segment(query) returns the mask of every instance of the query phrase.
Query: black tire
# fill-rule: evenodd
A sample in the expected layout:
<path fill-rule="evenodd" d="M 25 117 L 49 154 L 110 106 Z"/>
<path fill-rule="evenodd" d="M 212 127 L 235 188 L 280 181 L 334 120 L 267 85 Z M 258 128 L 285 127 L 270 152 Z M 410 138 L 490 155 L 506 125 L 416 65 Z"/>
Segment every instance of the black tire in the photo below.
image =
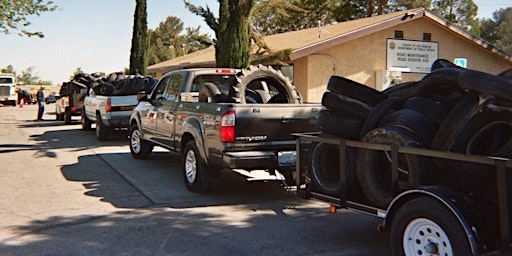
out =
<path fill-rule="evenodd" d="M 370 112 L 372 108 L 367 104 L 362 102 L 355 99 L 349 98 L 340 94 L 335 93 L 326 91 L 323 95 L 322 100 L 322 105 L 336 112 L 363 119 L 366 119 Z"/>
<path fill-rule="evenodd" d="M 71 124 L 71 110 L 69 107 L 65 109 L 64 118 L 64 124 Z"/>
<path fill-rule="evenodd" d="M 403 108 L 415 111 L 420 113 L 426 117 L 436 125 L 440 125 L 440 124 L 449 111 L 450 109 L 448 106 L 438 101 L 429 98 L 417 97 L 411 97 L 405 101 Z"/>
<path fill-rule="evenodd" d="M 108 139 L 108 136 L 110 132 L 110 127 L 106 126 L 102 121 L 100 114 L 97 114 L 96 119 L 96 137 L 98 141 L 104 141 Z"/>
<path fill-rule="evenodd" d="M 512 68 L 508 69 L 498 74 L 497 76 L 501 77 L 511 82 L 512 82 Z"/>
<path fill-rule="evenodd" d="M 133 124 L 130 128 L 130 152 L 133 157 L 137 159 L 145 159 L 149 158 L 154 147 L 154 144 L 146 140 L 142 139 L 142 134 L 137 124 Z"/>
<path fill-rule="evenodd" d="M 287 77 L 286 77 L 280 72 L 268 66 L 259 65 L 257 66 L 252 66 L 239 72 L 236 77 L 237 81 L 229 90 L 229 97 L 231 102 L 246 103 L 246 90 L 248 85 L 252 82 L 257 80 L 265 82 L 270 87 L 274 87 L 282 99 L 285 99 L 286 103 L 301 103 L 302 101 L 300 95 Z"/>
<path fill-rule="evenodd" d="M 447 151 L 451 148 L 454 143 L 456 138 L 472 117 L 480 110 L 479 101 L 479 96 L 474 93 L 468 93 L 463 99 L 456 104 L 454 108 L 452 108 L 443 121 L 440 125 L 432 141 L 432 148 L 438 150 Z"/>
<path fill-rule="evenodd" d="M 183 170 L 185 184 L 188 190 L 192 192 L 203 192 L 208 190 L 209 184 L 208 176 L 210 171 L 209 166 L 203 163 L 200 157 L 199 151 L 194 141 L 189 141 L 186 145 L 183 152 L 182 166 Z"/>
<path fill-rule="evenodd" d="M 347 139 L 354 140 L 359 139 L 359 135 L 362 125 L 361 119 L 349 116 L 339 114 L 331 110 L 322 110 L 319 115 L 319 119 L 320 131 L 330 134 L 339 136 Z"/>
<path fill-rule="evenodd" d="M 221 98 L 221 93 L 219 89 L 215 84 L 211 83 L 204 83 L 202 87 L 199 90 L 198 97 L 198 101 L 201 102 L 206 102 L 208 103 L 213 102 L 217 102 L 220 96 Z"/>
<path fill-rule="evenodd" d="M 90 119 L 88 119 L 85 113 L 85 109 L 83 109 L 81 115 L 81 121 L 82 129 L 86 131 L 87 131 L 91 130 L 92 122 Z"/>
<path fill-rule="evenodd" d="M 359 183 L 360 183 L 363 193 L 370 202 L 377 207 L 384 209 L 387 207 L 395 195 L 391 185 L 391 179 L 390 156 L 386 152 L 368 149 L 358 149 L 357 154 L 356 171 Z M 391 126 L 373 130 L 366 135 L 362 140 L 364 142 L 420 148 L 424 148 L 411 132 L 404 128 Z M 399 180 L 412 183 L 409 186 L 413 187 L 425 183 L 427 172 L 430 165 L 426 158 L 408 154 L 399 154 Z M 398 190 L 402 188 L 397 187 Z"/>
<path fill-rule="evenodd" d="M 475 144 L 475 136 L 479 133 L 483 132 L 483 128 L 492 123 L 497 122 L 511 123 L 511 116 L 502 112 L 484 111 L 477 114 L 469 120 L 462 130 L 460 134 L 458 134 L 449 150 L 453 152 L 456 152 L 468 154 L 474 154 L 477 152 L 472 152 L 468 147 L 470 142 L 473 141 Z M 491 137 L 483 138 L 486 142 L 483 144 L 491 145 L 499 134 L 491 134 Z M 504 145 L 508 140 L 508 138 L 500 138 L 497 143 L 501 143 Z"/>
<path fill-rule="evenodd" d="M 401 126 L 406 128 L 415 134 L 418 141 L 423 145 L 427 147 L 431 146 L 431 141 L 433 136 L 437 130 L 437 126 L 435 124 L 422 114 L 413 110 L 407 109 L 403 109 L 396 111 L 392 112 L 383 117 L 378 127 L 382 127 L 390 125 L 395 126 Z"/>
<path fill-rule="evenodd" d="M 400 97 L 390 97 L 380 103 L 374 107 L 364 122 L 360 132 L 360 138 L 363 138 L 367 133 L 376 128 L 377 128 L 378 124 L 384 115 L 390 111 L 400 109 L 404 103 L 404 99 Z"/>
<path fill-rule="evenodd" d="M 458 219 L 451 210 L 439 202 L 432 198 L 424 197 L 418 197 L 407 202 L 399 208 L 391 224 L 391 241 L 392 255 L 400 256 L 405 255 L 474 255 L 471 249 L 470 243 L 464 230 Z M 426 249 L 437 249 L 437 253 L 429 253 Z M 449 246 L 452 250 L 447 250 Z"/>
<path fill-rule="evenodd" d="M 473 90 L 483 94 L 490 94 L 495 96 L 498 98 L 505 99 L 507 104 L 512 100 L 512 82 L 503 77 L 490 74 L 483 72 L 472 70 L 464 70 L 461 74 L 459 84 L 460 88 L 467 90 Z"/>
<path fill-rule="evenodd" d="M 351 189 L 351 185 L 354 183 L 355 177 L 355 150 L 353 149 L 347 148 L 346 161 L 346 176 L 346 191 L 342 186 L 340 181 L 339 162 L 339 149 L 337 145 L 318 143 L 313 147 L 309 157 L 308 166 L 309 164 L 308 172 L 311 179 L 310 188 L 312 192 L 317 192 L 339 198 L 342 192 L 345 193 Z"/>
<path fill-rule="evenodd" d="M 406 99 L 415 96 L 417 93 L 418 86 L 418 82 L 416 81 L 412 81 L 410 82 L 406 82 L 402 83 L 389 87 L 381 92 L 385 94 L 389 97 L 399 97 L 403 99 Z"/>
<path fill-rule="evenodd" d="M 418 84 L 417 95 L 422 97 L 431 98 L 430 96 L 438 94 L 449 98 L 458 101 L 465 95 L 463 90 L 459 87 L 460 79 L 461 74 L 466 71 L 458 68 L 444 68 L 442 69 L 438 69 L 424 77 Z"/>
<path fill-rule="evenodd" d="M 328 90 L 345 96 L 351 98 L 361 101 L 372 106 L 376 105 L 387 98 L 388 96 L 383 93 L 376 90 L 365 85 L 349 79 L 343 77 L 335 76 L 331 76 L 327 86 Z"/>

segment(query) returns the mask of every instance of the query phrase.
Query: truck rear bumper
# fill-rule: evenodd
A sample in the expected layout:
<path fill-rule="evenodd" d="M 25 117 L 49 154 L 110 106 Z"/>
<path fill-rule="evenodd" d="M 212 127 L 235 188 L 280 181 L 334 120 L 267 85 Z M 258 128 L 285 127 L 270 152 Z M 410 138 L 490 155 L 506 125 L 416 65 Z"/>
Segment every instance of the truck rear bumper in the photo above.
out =
<path fill-rule="evenodd" d="M 295 165 L 295 163 L 288 163 L 284 165 L 280 165 L 277 157 L 275 152 L 259 151 L 246 151 L 242 152 L 228 152 L 223 155 L 223 167 L 231 169 L 266 169 L 289 168 L 293 168 Z"/>
<path fill-rule="evenodd" d="M 105 125 L 114 127 L 123 128 L 127 128 L 129 125 L 129 118 L 131 117 L 127 116 L 129 117 L 110 117 L 110 119 L 104 120 L 103 121 Z"/>

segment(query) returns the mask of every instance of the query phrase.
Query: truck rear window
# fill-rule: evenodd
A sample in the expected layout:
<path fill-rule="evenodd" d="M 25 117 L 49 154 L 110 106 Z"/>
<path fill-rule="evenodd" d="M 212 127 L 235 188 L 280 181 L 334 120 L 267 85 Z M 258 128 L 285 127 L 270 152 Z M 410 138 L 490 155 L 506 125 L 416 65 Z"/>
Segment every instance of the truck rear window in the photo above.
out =
<path fill-rule="evenodd" d="M 195 78 L 192 85 L 191 92 L 198 92 L 201 87 L 204 83 L 212 83 L 216 85 L 222 91 L 228 91 L 231 85 L 233 85 L 236 81 L 235 75 L 227 75 L 223 74 L 221 75 L 200 75 Z"/>

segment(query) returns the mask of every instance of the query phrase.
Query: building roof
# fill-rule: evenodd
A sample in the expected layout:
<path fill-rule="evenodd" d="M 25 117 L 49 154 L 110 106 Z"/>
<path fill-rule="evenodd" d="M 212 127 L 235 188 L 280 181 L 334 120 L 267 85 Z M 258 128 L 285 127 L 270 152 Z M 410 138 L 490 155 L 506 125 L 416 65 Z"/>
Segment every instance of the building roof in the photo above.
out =
<path fill-rule="evenodd" d="M 403 11 L 353 20 L 331 25 L 327 25 L 320 28 L 313 28 L 271 35 L 264 37 L 264 41 L 273 51 L 277 51 L 291 49 L 290 61 L 292 61 L 322 50 L 374 33 L 400 24 L 425 17 L 443 26 L 462 37 L 472 41 L 478 45 L 508 60 L 512 61 L 512 55 L 500 50 L 484 40 L 473 35 L 446 20 L 423 8 Z M 164 72 L 189 67 L 211 66 L 215 66 L 215 48 L 212 46 L 205 49 L 183 56 L 160 63 L 149 66 L 147 71 L 154 72 L 160 71 Z M 253 53 L 257 50 L 253 48 Z"/>

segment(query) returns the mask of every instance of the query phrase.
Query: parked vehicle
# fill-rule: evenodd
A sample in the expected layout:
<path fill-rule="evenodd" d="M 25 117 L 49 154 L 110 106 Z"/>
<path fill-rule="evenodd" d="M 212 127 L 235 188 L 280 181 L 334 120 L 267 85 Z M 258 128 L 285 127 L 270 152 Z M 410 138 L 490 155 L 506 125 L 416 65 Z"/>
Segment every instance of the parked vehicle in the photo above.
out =
<path fill-rule="evenodd" d="M 128 129 L 130 117 L 134 108 L 138 103 L 136 94 L 141 90 L 151 90 L 156 83 L 155 79 L 150 77 L 134 76 L 126 76 L 120 73 L 113 73 L 109 75 L 110 81 L 109 83 L 104 76 L 100 76 L 92 80 L 84 100 L 84 109 L 82 117 L 82 128 L 90 131 L 92 123 L 95 123 L 96 138 L 100 141 L 107 140 L 112 131 L 116 129 Z M 117 78 L 112 78 L 113 74 Z"/>
<path fill-rule="evenodd" d="M 295 160 L 295 143 L 291 133 L 318 131 L 318 114 L 322 107 L 321 104 L 303 103 L 299 94 L 289 80 L 279 72 L 270 67 L 252 66 L 245 70 L 223 69 L 210 69 L 204 68 L 172 71 L 163 76 L 151 93 L 140 92 L 138 96 L 139 103 L 134 110 L 130 120 L 130 150 L 133 157 L 139 159 L 149 158 L 154 146 L 159 146 L 182 154 L 184 180 L 187 188 L 194 192 L 206 191 L 211 181 L 216 178 L 221 169 L 233 170 L 250 176 L 253 170 L 265 170 L 271 173 L 280 172 L 288 182 L 293 183 Z"/>
<path fill-rule="evenodd" d="M 45 103 L 47 104 L 56 103 L 57 99 L 57 97 L 55 93 L 51 93 L 50 95 L 45 98 Z"/>
<path fill-rule="evenodd" d="M 75 80 L 71 80 L 73 81 L 63 83 L 63 84 L 59 93 L 61 98 L 56 99 L 56 120 L 60 121 L 64 121 L 65 124 L 70 124 L 73 116 L 81 116 L 83 108 L 84 102 L 85 93 L 87 86 Z"/>
<path fill-rule="evenodd" d="M 0 103 L 5 104 L 9 104 L 13 106 L 17 106 L 17 97 L 18 99 L 17 90 L 17 86 L 16 77 L 12 74 L 0 74 Z"/>

